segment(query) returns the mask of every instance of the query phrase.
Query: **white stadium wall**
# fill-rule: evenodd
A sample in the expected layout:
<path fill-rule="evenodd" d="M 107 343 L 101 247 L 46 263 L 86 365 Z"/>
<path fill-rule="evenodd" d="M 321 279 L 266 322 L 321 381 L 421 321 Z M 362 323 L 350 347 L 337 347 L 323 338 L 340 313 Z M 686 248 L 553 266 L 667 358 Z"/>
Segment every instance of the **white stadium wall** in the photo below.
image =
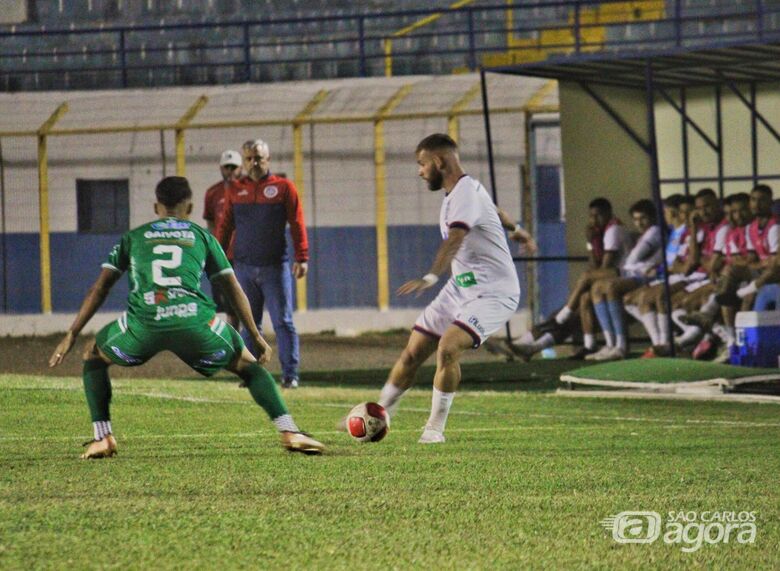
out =
<path fill-rule="evenodd" d="M 153 188 L 162 176 L 176 174 L 176 152 L 173 129 L 155 130 L 154 125 L 173 125 L 202 94 L 210 98 L 193 122 L 293 119 L 322 88 L 331 92 L 314 117 L 353 117 L 373 114 L 403 85 L 412 84 L 411 92 L 392 112 L 403 113 L 446 111 L 480 80 L 474 76 L 381 78 L 222 87 L 90 92 L 59 92 L 0 94 L 0 131 L 36 131 L 60 104 L 67 101 L 69 109 L 54 126 L 55 131 L 134 125 L 151 131 L 48 136 L 50 227 L 52 239 L 52 288 L 55 313 L 72 313 L 116 237 L 77 236 L 76 179 L 129 179 L 130 225 L 135 226 L 153 217 Z M 312 268 L 322 264 L 309 280 L 309 314 L 303 320 L 314 320 L 318 310 L 336 312 L 358 309 L 376 313 L 376 281 L 375 218 L 374 128 L 371 122 L 336 122 L 303 127 L 305 214 L 313 247 Z M 413 151 L 419 139 L 432 132 L 447 132 L 446 117 L 384 122 L 391 293 L 397 285 L 426 269 L 439 242 L 437 226 L 441 194 L 428 192 L 418 177 Z M 17 263 L 9 264 L 7 275 L 6 313 L 38 313 L 40 304 L 37 148 L 35 136 L 5 136 L 1 138 L 4 173 L 4 232 L 9 251 L 23 251 L 29 273 L 20 277 Z M 261 137 L 271 145 L 272 170 L 294 176 L 291 125 L 263 127 L 196 128 L 185 130 L 186 173 L 194 192 L 194 220 L 200 223 L 205 190 L 219 179 L 217 163 L 220 153 L 227 148 L 239 150 L 244 140 Z M 520 166 L 524 159 L 523 114 L 517 112 L 492 116 L 499 204 L 520 219 Z M 489 187 L 490 182 L 482 114 L 461 117 L 459 124 L 462 159 L 468 171 Z M 490 78 L 491 106 L 521 108 L 546 82 L 534 79 L 497 76 Z M 424 300 L 400 300 L 391 295 L 391 313 L 402 314 L 405 326 Z M 335 276 L 327 273 L 329 266 L 355 247 L 356 255 Z M 402 325 L 392 316 L 373 321 L 362 320 L 366 328 Z M 121 287 L 108 305 L 112 311 L 122 306 Z M 313 329 L 339 329 L 340 323 L 317 322 Z M 478 93 L 466 109 L 481 109 Z M 50 326 L 40 324 L 32 328 L 41 333 Z M 317 242 L 328 251 L 316 251 Z"/>

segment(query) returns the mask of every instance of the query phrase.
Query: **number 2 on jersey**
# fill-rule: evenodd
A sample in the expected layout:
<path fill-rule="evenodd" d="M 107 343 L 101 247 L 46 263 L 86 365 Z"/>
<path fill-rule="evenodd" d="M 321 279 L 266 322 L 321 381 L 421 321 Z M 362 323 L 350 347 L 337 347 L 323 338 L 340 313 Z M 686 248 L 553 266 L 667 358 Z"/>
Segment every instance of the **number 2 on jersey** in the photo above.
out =
<path fill-rule="evenodd" d="M 163 274 L 163 267 L 170 270 L 180 267 L 182 260 L 182 251 L 181 247 L 172 245 L 157 245 L 152 250 L 154 254 L 171 255 L 170 259 L 160 259 L 152 261 L 152 270 L 153 280 L 155 284 L 165 287 L 176 286 L 181 286 L 182 282 L 181 277 L 165 277 Z"/>

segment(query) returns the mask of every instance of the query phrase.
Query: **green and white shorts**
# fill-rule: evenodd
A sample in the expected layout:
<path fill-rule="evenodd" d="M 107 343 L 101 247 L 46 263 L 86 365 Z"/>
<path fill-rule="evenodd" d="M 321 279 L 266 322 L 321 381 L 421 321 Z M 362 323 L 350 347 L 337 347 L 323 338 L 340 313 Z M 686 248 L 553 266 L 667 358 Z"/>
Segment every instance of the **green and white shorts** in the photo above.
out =
<path fill-rule="evenodd" d="M 101 352 L 107 356 L 117 365 L 128 367 L 141 365 L 160 352 L 167 350 L 172 352 L 193 369 L 208 378 L 227 366 L 243 351 L 244 343 L 238 332 L 228 324 L 215 316 L 207 323 L 193 324 L 176 328 L 161 329 L 149 327 L 127 319 L 127 315 L 123 314 L 120 318 L 103 327 L 96 336 L 96 343 Z"/>

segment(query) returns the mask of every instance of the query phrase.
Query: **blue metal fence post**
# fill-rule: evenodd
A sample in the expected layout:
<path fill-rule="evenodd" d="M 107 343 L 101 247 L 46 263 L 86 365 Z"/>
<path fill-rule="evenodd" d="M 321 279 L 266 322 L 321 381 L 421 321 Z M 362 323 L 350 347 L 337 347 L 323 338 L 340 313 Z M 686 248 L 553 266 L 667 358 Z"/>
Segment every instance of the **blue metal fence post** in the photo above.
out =
<path fill-rule="evenodd" d="M 365 50 L 365 38 L 364 23 L 364 19 L 362 16 L 358 18 L 359 49 L 360 58 L 359 63 L 360 77 L 367 77 L 366 55 Z"/>
<path fill-rule="evenodd" d="M 469 7 L 468 12 L 468 31 L 469 51 L 468 55 L 469 69 L 473 71 L 477 69 L 476 54 L 476 44 L 474 27 L 474 13 L 473 8 Z"/>
<path fill-rule="evenodd" d="M 677 48 L 681 46 L 682 26 L 682 13 L 681 0 L 675 0 L 674 13 L 675 40 Z"/>
<path fill-rule="evenodd" d="M 120 67 L 121 65 L 121 84 L 123 88 L 128 87 L 127 65 L 126 42 L 126 38 L 125 29 L 121 29 L 119 33 Z"/>
<path fill-rule="evenodd" d="M 251 46 L 249 32 L 249 27 L 248 23 L 244 23 L 242 27 L 243 31 L 243 39 L 244 61 L 244 77 L 246 82 L 251 82 Z"/>
<path fill-rule="evenodd" d="M 724 195 L 724 168 L 723 145 L 723 124 L 722 120 L 721 93 L 721 89 L 720 85 L 715 85 L 715 101 L 716 123 L 716 137 L 718 148 L 717 160 L 718 178 L 718 196 L 722 199 Z"/>
<path fill-rule="evenodd" d="M 580 4 L 579 0 L 575 4 L 574 29 L 575 51 L 576 55 L 580 53 L 581 41 L 580 27 L 581 23 L 580 20 Z"/>
<path fill-rule="evenodd" d="M 654 101 L 655 87 L 651 60 L 647 59 L 645 63 L 645 90 L 646 120 L 649 148 L 648 157 L 650 161 L 651 187 L 652 198 L 658 213 L 663 213 L 663 204 L 661 196 L 657 141 L 656 134 L 655 109 Z M 671 315 L 672 311 L 671 298 L 671 293 L 669 285 L 669 268 L 666 257 L 662 255 L 661 259 L 664 277 L 663 282 L 663 291 L 666 307 L 666 318 L 668 330 L 674 332 L 674 325 Z M 675 357 L 676 353 L 673 337 L 670 333 L 668 342 L 669 356 Z M 666 252 L 667 240 L 666 231 L 661 232 L 662 251 Z"/>

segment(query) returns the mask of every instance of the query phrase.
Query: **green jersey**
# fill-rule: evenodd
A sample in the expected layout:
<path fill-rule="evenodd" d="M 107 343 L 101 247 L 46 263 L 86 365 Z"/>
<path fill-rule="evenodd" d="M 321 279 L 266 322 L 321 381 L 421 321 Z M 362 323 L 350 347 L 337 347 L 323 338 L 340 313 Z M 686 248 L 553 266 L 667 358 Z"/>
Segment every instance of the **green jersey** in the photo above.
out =
<path fill-rule="evenodd" d="M 203 271 L 210 278 L 233 271 L 220 245 L 208 231 L 190 221 L 170 217 L 148 223 L 127 232 L 112 250 L 102 267 L 122 273 L 128 270 L 129 290 L 127 314 L 129 319 L 155 328 L 170 329 L 185 327 L 210 321 L 215 315 L 215 304 L 200 288 Z"/>

